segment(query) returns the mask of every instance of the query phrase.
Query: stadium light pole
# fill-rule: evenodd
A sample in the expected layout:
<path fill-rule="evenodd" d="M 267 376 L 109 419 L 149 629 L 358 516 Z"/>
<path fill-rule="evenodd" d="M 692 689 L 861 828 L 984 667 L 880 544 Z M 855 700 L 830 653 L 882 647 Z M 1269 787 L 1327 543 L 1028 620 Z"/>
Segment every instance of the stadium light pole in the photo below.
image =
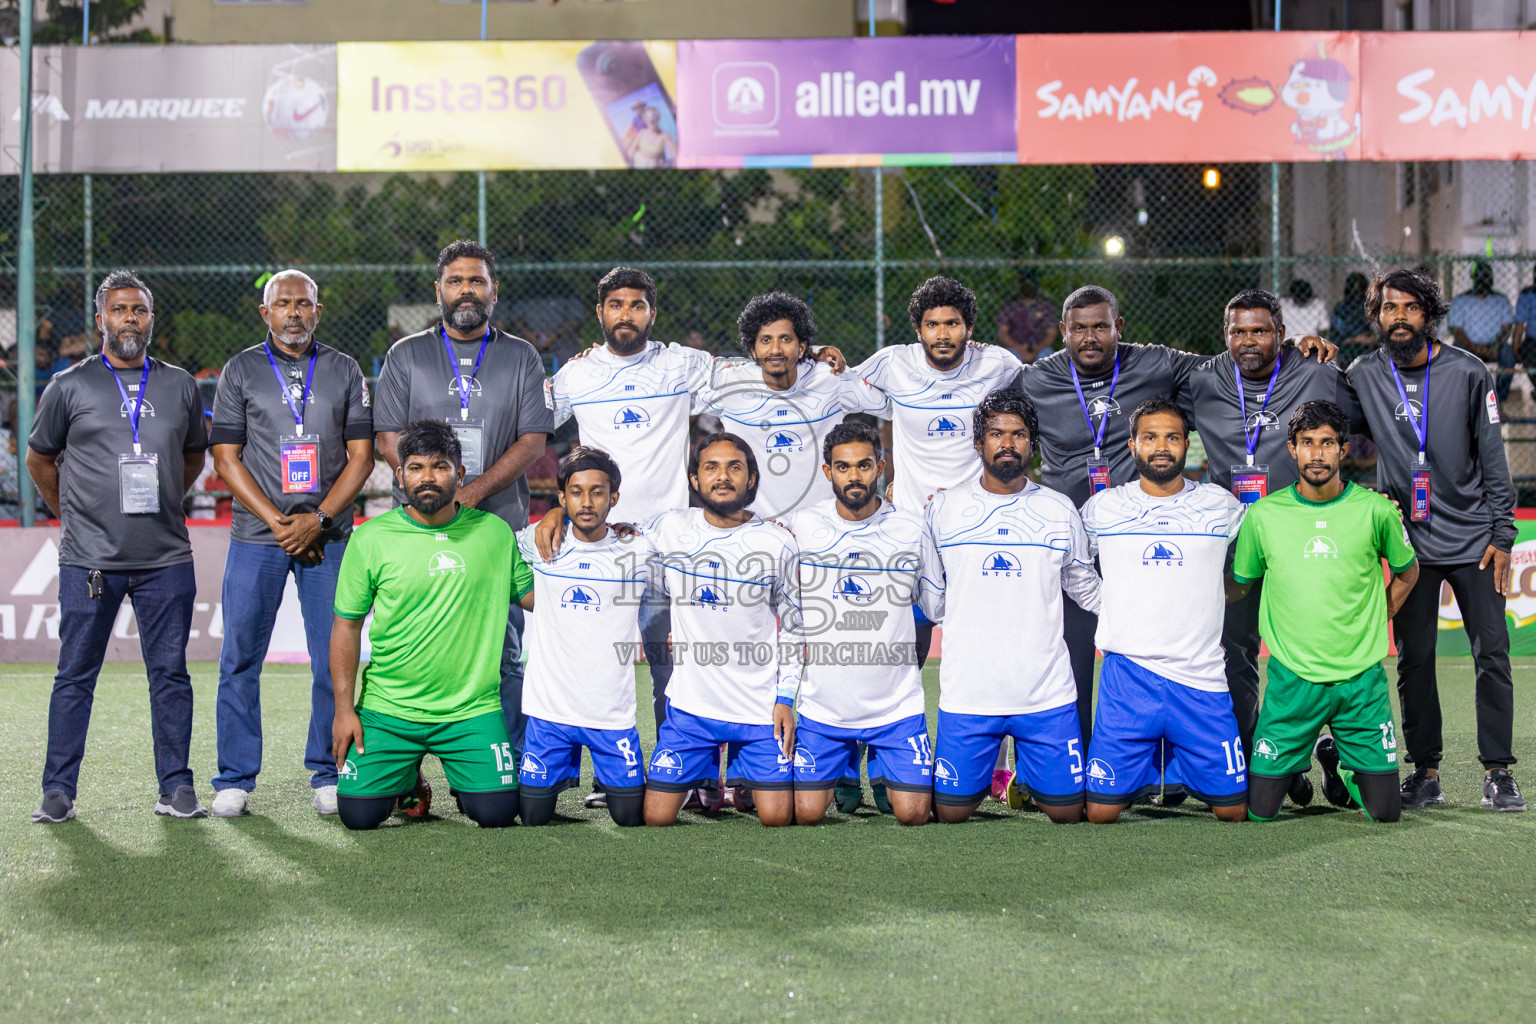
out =
<path fill-rule="evenodd" d="M 1270 197 L 1271 285 L 1273 292 L 1277 295 L 1281 293 L 1280 271 L 1280 207 L 1279 162 L 1270 161 Z M 1277 33 L 1281 31 L 1281 9 L 1283 0 L 1274 0 L 1274 17 L 1273 30 Z"/>
<path fill-rule="evenodd" d="M 20 522 L 23 527 L 35 526 L 35 498 L 32 480 L 25 468 L 25 453 L 35 413 L 35 244 L 33 210 L 32 130 L 33 126 L 32 87 L 33 0 L 23 0 L 19 5 L 19 29 L 21 144 L 19 154 L 20 204 L 18 229 L 16 329 L 17 335 L 17 406 L 18 490 Z"/>
<path fill-rule="evenodd" d="M 884 290 L 883 243 L 883 163 L 877 163 L 874 170 L 874 188 L 873 192 L 874 212 L 875 314 L 875 331 L 877 348 L 883 348 L 885 343 L 885 330 L 883 312 Z M 868 36 L 873 38 L 875 34 L 875 0 L 868 0 Z"/>
<path fill-rule="evenodd" d="M 477 172 L 477 203 L 478 225 L 478 239 L 482 245 L 488 245 L 486 178 L 486 172 L 482 169 Z M 488 0 L 481 0 L 480 9 L 480 41 L 486 41 L 487 37 L 488 15 Z"/>

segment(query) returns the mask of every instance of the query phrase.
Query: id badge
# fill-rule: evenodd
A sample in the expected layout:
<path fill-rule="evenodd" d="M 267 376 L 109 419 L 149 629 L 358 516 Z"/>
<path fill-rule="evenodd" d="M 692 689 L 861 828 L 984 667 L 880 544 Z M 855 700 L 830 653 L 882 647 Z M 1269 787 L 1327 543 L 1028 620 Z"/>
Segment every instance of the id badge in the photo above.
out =
<path fill-rule="evenodd" d="M 462 454 L 462 463 L 466 479 L 482 475 L 483 469 L 484 421 L 480 419 L 449 420 L 449 422 L 461 444 Z"/>
<path fill-rule="evenodd" d="M 1095 494 L 1107 489 L 1110 485 L 1110 469 L 1108 460 L 1101 458 L 1090 458 L 1086 462 L 1090 486 L 1090 495 Z"/>
<path fill-rule="evenodd" d="M 318 475 L 318 435 L 305 434 L 280 436 L 280 467 L 283 492 L 287 494 L 316 492 L 319 486 Z"/>
<path fill-rule="evenodd" d="M 1429 468 L 1425 465 L 1412 471 L 1410 519 L 1420 523 L 1431 519 L 1431 480 Z"/>
<path fill-rule="evenodd" d="M 158 453 L 119 455 L 120 509 L 123 514 L 154 514 L 160 512 L 160 491 L 158 479 Z"/>
<path fill-rule="evenodd" d="M 1231 467 L 1232 492 L 1243 505 L 1253 504 L 1268 495 L 1267 487 L 1268 479 L 1267 465 L 1249 465 L 1245 464 Z"/>

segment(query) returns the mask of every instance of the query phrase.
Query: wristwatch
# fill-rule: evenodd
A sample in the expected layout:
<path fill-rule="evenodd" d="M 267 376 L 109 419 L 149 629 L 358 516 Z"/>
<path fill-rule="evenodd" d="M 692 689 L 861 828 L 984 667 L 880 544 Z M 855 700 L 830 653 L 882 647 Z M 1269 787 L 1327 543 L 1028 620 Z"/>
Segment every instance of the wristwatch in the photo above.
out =
<path fill-rule="evenodd" d="M 322 533 L 329 532 L 333 525 L 333 518 L 321 508 L 317 508 L 314 513 L 319 521 Z"/>

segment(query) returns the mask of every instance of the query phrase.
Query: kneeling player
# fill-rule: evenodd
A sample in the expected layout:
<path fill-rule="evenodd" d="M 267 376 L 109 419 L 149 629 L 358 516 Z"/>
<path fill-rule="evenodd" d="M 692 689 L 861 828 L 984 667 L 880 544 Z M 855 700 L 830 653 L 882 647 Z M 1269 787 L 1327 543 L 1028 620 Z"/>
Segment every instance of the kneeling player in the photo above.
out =
<path fill-rule="evenodd" d="M 548 562 L 538 555 L 531 526 L 518 537 L 534 575 L 534 590 L 522 599 L 523 608 L 537 608 L 522 702 L 528 721 L 520 774 L 521 813 L 524 826 L 545 825 L 553 818 L 558 794 L 579 782 L 581 747 L 588 747 L 611 819 L 620 826 L 643 825 L 644 776 L 641 746 L 636 726 L 636 695 L 633 662 L 621 654 L 639 652 L 639 601 L 647 580 L 649 547 L 639 534 L 622 540 L 607 524 L 607 515 L 619 498 L 620 470 L 608 454 L 592 447 L 577 447 L 560 463 L 557 480 L 561 501 L 570 521 L 570 536 Z"/>
<path fill-rule="evenodd" d="M 500 658 L 510 603 L 532 588 L 531 573 L 520 557 L 511 529 L 496 515 L 458 505 L 454 499 L 463 478 L 461 444 L 452 429 L 439 420 L 412 422 L 399 436 L 397 477 L 407 504 L 356 529 L 339 570 L 330 656 L 336 703 L 332 746 L 339 770 L 338 814 L 348 829 L 374 829 L 390 815 L 398 798 L 415 790 L 420 761 L 427 753 L 437 757 L 467 816 L 484 827 L 512 826 L 518 811 L 517 763 L 500 705 Z M 361 701 L 353 699 L 364 618 L 372 610 L 372 658 L 363 675 Z"/>
<path fill-rule="evenodd" d="M 1398 821 L 1401 812 L 1397 745 L 1382 660 L 1387 652 L 1387 620 L 1397 611 L 1419 577 L 1416 559 L 1399 514 L 1386 497 L 1339 478 L 1339 461 L 1348 450 L 1346 413 L 1330 402 L 1312 401 L 1299 406 L 1288 423 L 1289 448 L 1300 470 L 1300 481 L 1255 503 L 1248 512 L 1237 543 L 1233 574 L 1239 584 L 1265 579 L 1260 606 L 1260 631 L 1270 650 L 1268 678 L 1250 759 L 1249 816 L 1260 821 L 1276 817 L 1293 773 L 1307 770 L 1314 752 L 1324 772 L 1324 794 L 1334 805 L 1361 805 L 1374 821 Z M 1384 558 L 1392 571 L 1392 581 L 1383 588 L 1381 563 Z M 1332 735 L 1317 736 L 1325 724 Z"/>
<path fill-rule="evenodd" d="M 818 824 L 824 817 L 837 785 L 860 786 L 859 744 L 868 744 L 871 783 L 885 786 L 894 816 L 904 825 L 924 825 L 931 815 L 932 763 L 912 610 L 924 525 L 918 514 L 897 508 L 878 496 L 878 481 L 886 469 L 878 430 L 865 424 L 846 421 L 832 428 L 823 442 L 824 470 L 836 496 L 799 510 L 787 522 L 801 549 L 800 572 L 802 616 L 807 636 L 808 657 L 800 698 L 795 757 L 795 816 L 798 824 Z"/>
<path fill-rule="evenodd" d="M 1061 630 L 1063 590 L 1087 612 L 1099 611 L 1100 580 L 1093 570 L 1081 519 L 1068 497 L 1030 481 L 1025 475 L 1039 423 L 1036 407 L 1023 392 L 1010 388 L 988 393 L 973 413 L 973 438 L 983 464 L 978 481 L 934 495 L 926 513 L 919 596 L 924 613 L 945 626 L 934 778 L 936 816 L 941 823 L 968 819 L 988 793 L 1000 745 L 1008 737 L 1015 738 L 1017 777 L 1044 812 L 1059 824 L 1080 821 L 1084 806 L 1084 756 L 1077 713 L 1077 692 Z"/>
<path fill-rule="evenodd" d="M 659 729 L 648 775 L 644 807 L 646 825 L 673 825 L 690 789 L 715 785 L 720 745 L 728 746 L 727 785 L 751 791 L 762 824 L 782 827 L 793 823 L 792 760 L 795 724 L 792 706 L 799 686 L 802 654 L 795 632 L 799 628 L 797 546 L 790 532 L 749 512 L 759 479 L 755 457 L 746 442 L 729 432 L 707 435 L 691 452 L 688 464 L 689 484 L 702 507 L 664 512 L 645 527 L 652 546 L 659 554 L 654 570 L 672 603 L 672 642 L 675 671 L 668 688 L 668 712 Z"/>
<path fill-rule="evenodd" d="M 1156 790 L 1159 779 L 1159 749 L 1164 740 L 1173 749 L 1165 783 L 1183 785 L 1224 821 L 1245 821 L 1248 789 L 1243 749 L 1226 680 L 1221 638 L 1227 592 L 1224 567 L 1229 546 L 1237 537 L 1244 506 L 1224 488 L 1184 479 L 1188 424 L 1183 412 L 1166 397 L 1144 401 L 1131 416 L 1129 441 L 1139 478 L 1096 494 L 1084 506 L 1083 521 L 1104 580 L 1095 645 L 1104 652 L 1087 772 L 1087 810 L 1089 821 L 1111 824 L 1134 799 Z M 1234 598 L 1244 590 L 1233 584 Z"/>

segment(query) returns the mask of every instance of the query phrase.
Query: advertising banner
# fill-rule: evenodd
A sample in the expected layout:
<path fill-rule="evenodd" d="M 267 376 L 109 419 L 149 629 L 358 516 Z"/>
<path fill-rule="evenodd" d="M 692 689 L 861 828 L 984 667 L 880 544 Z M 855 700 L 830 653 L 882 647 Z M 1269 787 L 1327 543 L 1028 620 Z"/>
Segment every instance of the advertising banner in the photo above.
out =
<path fill-rule="evenodd" d="M 1536 153 L 1536 134 L 1532 130 L 1536 104 L 1536 35 L 1516 32 L 1417 32 L 1409 33 L 1365 33 L 1362 38 L 1363 107 L 1368 127 L 1365 157 L 1378 160 L 1531 159 Z"/>
<path fill-rule="evenodd" d="M 345 171 L 654 168 L 677 166 L 676 46 L 671 42 L 566 42 L 344 43 L 337 45 L 340 123 L 337 166 Z"/>
<path fill-rule="evenodd" d="M 1511 594 L 1506 602 L 1506 618 L 1510 630 L 1511 654 L 1521 657 L 1536 654 L 1536 518 L 1516 518 L 1517 539 L 1512 552 Z M 1438 656 L 1470 655 L 1470 646 L 1464 627 L 1464 621 L 1449 585 L 1444 584 L 1440 595 Z"/>
<path fill-rule="evenodd" d="M 684 41 L 677 43 L 683 166 L 824 166 L 878 164 L 1012 163 L 1015 151 L 1013 37 L 931 37 L 916 38 Z"/>
<path fill-rule="evenodd" d="M 335 46 L 282 45 L 252 46 L 160 46 L 114 45 L 94 47 L 45 47 L 34 52 L 34 170 L 39 173 L 116 173 L 336 170 Z M 18 93 L 19 57 L 10 49 L 0 51 L 0 80 L 10 85 L 0 138 L 0 169 L 15 175 L 20 142 Z"/>
<path fill-rule="evenodd" d="M 1092 34 L 1017 36 L 1018 162 L 1036 164 L 1315 161 L 1361 158 L 1361 75 L 1358 33 L 1299 33 Z"/>

